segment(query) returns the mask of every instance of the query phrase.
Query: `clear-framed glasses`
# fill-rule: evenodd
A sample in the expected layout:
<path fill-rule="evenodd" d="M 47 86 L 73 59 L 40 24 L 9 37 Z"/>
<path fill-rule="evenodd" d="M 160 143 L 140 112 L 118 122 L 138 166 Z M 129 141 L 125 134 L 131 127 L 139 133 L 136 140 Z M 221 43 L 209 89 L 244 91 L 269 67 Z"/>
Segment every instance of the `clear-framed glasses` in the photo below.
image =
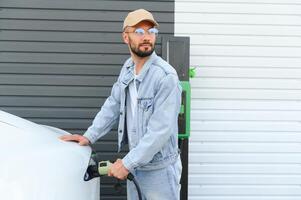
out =
<path fill-rule="evenodd" d="M 146 33 L 151 36 L 157 36 L 159 32 L 157 28 L 151 28 L 147 30 L 145 30 L 141 28 L 138 28 L 136 29 L 132 32 L 126 32 L 129 33 L 133 33 L 137 36 L 139 37 L 143 37 Z"/>

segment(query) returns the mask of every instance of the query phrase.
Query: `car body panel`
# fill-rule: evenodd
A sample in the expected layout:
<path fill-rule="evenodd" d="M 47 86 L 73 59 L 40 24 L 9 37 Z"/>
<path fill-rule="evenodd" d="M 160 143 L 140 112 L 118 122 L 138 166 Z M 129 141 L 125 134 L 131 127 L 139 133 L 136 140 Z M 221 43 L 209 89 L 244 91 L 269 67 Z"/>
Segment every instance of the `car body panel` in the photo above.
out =
<path fill-rule="evenodd" d="M 89 163 L 91 155 L 91 148 L 88 146 L 81 146 L 74 142 L 66 142 L 59 139 L 58 136 L 69 133 L 57 128 L 40 125 L 2 111 L 0 111 L 0 133 L 1 137 L 0 142 L 0 158 L 1 162 L 0 169 L 0 189 L 1 199 L 8 200 L 94 200 L 99 200 L 99 179 L 94 179 L 87 182 L 83 180 L 83 178 Z"/>

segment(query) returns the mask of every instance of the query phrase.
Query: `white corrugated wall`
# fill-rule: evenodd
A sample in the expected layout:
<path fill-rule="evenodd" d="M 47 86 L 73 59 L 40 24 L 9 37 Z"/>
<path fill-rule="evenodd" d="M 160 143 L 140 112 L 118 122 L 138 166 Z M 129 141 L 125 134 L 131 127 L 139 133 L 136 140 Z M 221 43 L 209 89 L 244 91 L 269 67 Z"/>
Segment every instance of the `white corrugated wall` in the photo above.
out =
<path fill-rule="evenodd" d="M 301 28 L 301 0 L 222 0 L 192 1 L 176 0 L 175 7 L 175 35 L 180 36 L 190 36 L 190 65 L 197 67 L 197 78 L 191 79 L 192 91 L 192 101 L 189 173 L 189 199 L 210 200 L 301 200 Z"/>

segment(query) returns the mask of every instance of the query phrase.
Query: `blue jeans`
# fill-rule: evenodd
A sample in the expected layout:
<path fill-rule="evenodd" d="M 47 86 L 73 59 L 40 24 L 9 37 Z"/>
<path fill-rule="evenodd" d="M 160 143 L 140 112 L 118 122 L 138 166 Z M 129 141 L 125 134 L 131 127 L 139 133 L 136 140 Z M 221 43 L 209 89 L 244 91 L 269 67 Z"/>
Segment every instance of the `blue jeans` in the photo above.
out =
<path fill-rule="evenodd" d="M 182 167 L 180 156 L 176 162 L 162 169 L 146 171 L 142 170 L 137 170 L 133 173 L 140 187 L 143 198 L 143 200 L 180 200 L 180 189 L 181 187 L 180 182 Z M 138 196 L 136 188 L 133 182 L 127 180 L 127 200 L 138 200 Z"/>

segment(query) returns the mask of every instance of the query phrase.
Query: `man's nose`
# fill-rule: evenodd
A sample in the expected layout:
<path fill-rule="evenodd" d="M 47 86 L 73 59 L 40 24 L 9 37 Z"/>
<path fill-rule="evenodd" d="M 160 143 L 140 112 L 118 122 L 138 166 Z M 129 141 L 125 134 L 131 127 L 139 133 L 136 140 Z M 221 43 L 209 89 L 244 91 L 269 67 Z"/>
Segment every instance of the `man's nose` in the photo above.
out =
<path fill-rule="evenodd" d="M 144 34 L 143 37 L 143 42 L 150 42 L 151 38 L 152 37 L 148 34 Z"/>
<path fill-rule="evenodd" d="M 152 37 L 151 34 L 150 34 L 147 32 L 146 31 L 143 35 L 143 40 L 148 40 L 148 42 L 151 38 Z"/>

